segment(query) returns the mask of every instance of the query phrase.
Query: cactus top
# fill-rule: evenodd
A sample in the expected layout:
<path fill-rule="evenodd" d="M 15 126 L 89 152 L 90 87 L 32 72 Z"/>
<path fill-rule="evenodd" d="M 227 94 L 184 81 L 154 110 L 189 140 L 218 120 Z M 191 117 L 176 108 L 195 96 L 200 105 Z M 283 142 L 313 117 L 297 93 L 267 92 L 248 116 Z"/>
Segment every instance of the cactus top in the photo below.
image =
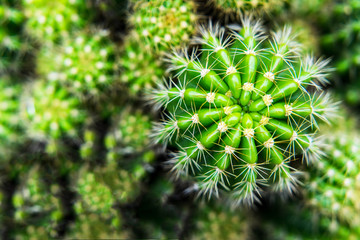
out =
<path fill-rule="evenodd" d="M 211 195 L 221 189 L 231 191 L 237 204 L 243 200 L 254 201 L 254 192 L 259 191 L 259 184 L 272 184 L 276 190 L 293 190 L 293 185 L 297 182 L 295 169 L 290 166 L 290 162 L 298 154 L 303 154 L 307 160 L 319 155 L 314 135 L 318 127 L 317 120 L 326 120 L 333 109 L 329 106 L 328 95 L 310 92 L 306 89 L 311 86 L 321 92 L 320 84 L 326 83 L 326 61 L 315 61 L 310 57 L 297 56 L 297 45 L 292 40 L 291 29 L 286 27 L 267 38 L 260 22 L 244 17 L 241 28 L 234 26 L 229 37 L 225 37 L 224 29 L 212 25 L 202 29 L 202 36 L 196 39 L 197 43 L 202 44 L 200 54 L 193 52 L 191 56 L 175 53 L 169 60 L 171 65 L 170 70 L 174 71 L 178 81 L 172 80 L 153 92 L 152 99 L 158 107 L 165 106 L 167 119 L 156 127 L 155 134 L 159 142 L 169 143 L 178 147 L 180 151 L 173 157 L 174 169 L 180 174 L 192 174 L 198 181 L 201 192 Z"/>

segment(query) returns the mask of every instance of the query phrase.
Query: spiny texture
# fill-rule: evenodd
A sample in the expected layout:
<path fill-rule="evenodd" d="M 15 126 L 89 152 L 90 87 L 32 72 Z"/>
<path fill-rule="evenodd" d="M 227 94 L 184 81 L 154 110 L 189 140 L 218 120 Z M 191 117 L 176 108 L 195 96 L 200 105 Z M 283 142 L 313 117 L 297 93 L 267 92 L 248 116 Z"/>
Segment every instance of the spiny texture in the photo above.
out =
<path fill-rule="evenodd" d="M 74 94 L 80 97 L 91 98 L 97 98 L 101 97 L 105 90 L 109 89 L 110 85 L 114 83 L 115 79 L 114 63 L 115 53 L 115 47 L 109 38 L 109 32 L 106 30 L 93 29 L 88 31 L 80 31 L 70 37 L 65 39 L 59 48 L 51 49 L 45 49 L 44 54 L 39 57 L 39 63 L 49 62 L 46 64 L 39 64 L 39 72 L 47 75 L 46 77 L 51 80 L 58 80 Z M 51 51 L 50 55 L 47 51 Z M 49 69 L 45 67 L 50 66 Z"/>
<path fill-rule="evenodd" d="M 360 151 L 360 135 L 355 122 L 345 111 L 342 115 L 347 118 L 337 122 L 337 128 L 330 128 L 322 130 L 326 145 L 323 149 L 327 156 L 322 158 L 312 164 L 310 174 L 310 182 L 307 186 L 309 204 L 323 215 L 331 219 L 330 232 L 338 233 L 341 229 L 341 227 L 345 227 L 350 230 L 345 239 L 358 239 L 360 236 L 360 204 L 358 200 L 360 196 L 360 159 L 359 155 Z"/>
<path fill-rule="evenodd" d="M 194 8 L 194 4 L 191 0 L 187 1 L 183 0 L 173 0 L 173 1 L 157 0 L 151 1 L 143 0 L 134 1 L 134 13 L 130 20 L 130 21 L 134 26 L 135 30 L 143 37 L 148 45 L 155 51 L 159 53 L 166 51 L 173 47 L 178 47 L 188 41 L 195 30 L 195 24 L 197 19 Z"/>
<path fill-rule="evenodd" d="M 67 237 L 72 238 L 94 238 L 98 239 L 111 238 L 121 239 L 128 238 L 125 232 L 121 230 L 122 222 L 120 212 L 115 207 L 118 197 L 112 191 L 110 187 L 106 184 L 104 182 L 100 175 L 93 173 L 84 167 L 80 172 L 80 175 L 76 185 L 76 189 L 78 194 L 78 198 L 75 204 L 75 211 L 77 215 L 77 218 L 70 231 Z M 117 180 L 114 175 L 112 180 Z"/>
<path fill-rule="evenodd" d="M 236 28 L 229 37 L 224 38 L 224 29 L 212 26 L 202 29 L 202 35 L 196 42 L 203 44 L 199 54 L 194 53 L 190 56 L 175 53 L 169 60 L 173 72 L 178 80 L 171 80 L 153 91 L 151 98 L 158 107 L 166 107 L 166 119 L 155 128 L 154 134 L 157 141 L 171 144 L 179 149 L 172 160 L 174 164 L 173 170 L 179 175 L 192 175 L 197 179 L 201 194 L 217 195 L 220 188 L 230 193 L 235 205 L 243 201 L 252 202 L 255 197 L 254 193 L 259 191 L 259 184 L 271 185 L 276 191 L 293 191 L 296 184 L 298 171 L 290 166 L 290 162 L 299 154 L 303 154 L 305 160 L 310 161 L 319 155 L 317 142 L 314 135 L 317 130 L 319 120 L 326 120 L 333 110 L 329 96 L 322 93 L 320 84 L 326 84 L 326 67 L 327 61 L 315 60 L 311 57 L 297 56 L 290 29 L 285 28 L 274 33 L 267 40 L 260 22 L 244 18 L 241 26 Z M 309 86 L 319 90 L 315 92 L 306 90 Z"/>
<path fill-rule="evenodd" d="M 25 46 L 25 44 L 22 44 L 20 34 L 21 36 L 21 25 L 24 19 L 22 12 L 16 8 L 15 4 L 11 1 L 3 0 L 0 4 L 0 57 L 1 57 L 0 64 L 0 73 L 12 69 L 12 70 L 17 69 L 16 67 L 17 61 L 15 61 L 19 55 L 19 50 Z"/>
<path fill-rule="evenodd" d="M 19 116 L 20 107 L 19 100 L 19 95 L 21 91 L 20 86 L 14 85 L 10 85 L 9 83 L 11 80 L 4 76 L 5 77 L 0 77 L 0 111 L 1 115 L 0 120 L 0 142 L 1 140 L 0 149 L 0 162 L 9 160 L 9 155 L 23 139 L 22 134 L 22 128 L 21 119 Z"/>
<path fill-rule="evenodd" d="M 58 83 L 53 81 L 46 82 L 39 81 L 34 84 L 31 92 L 31 96 L 24 98 L 24 103 L 23 116 L 29 121 L 27 125 L 29 133 L 34 137 L 46 140 L 58 139 L 65 136 L 72 137 L 78 136 L 79 132 L 79 128 L 85 119 L 85 114 L 80 105 L 79 99 L 71 95 L 65 88 L 61 87 Z"/>
<path fill-rule="evenodd" d="M 124 45 L 119 64 L 121 72 L 120 78 L 121 82 L 125 83 L 128 87 L 132 95 L 138 95 L 154 86 L 156 83 L 160 82 L 162 77 L 166 73 L 159 58 L 154 55 L 149 45 L 144 44 L 140 39 L 136 32 L 134 32 L 128 36 Z"/>
<path fill-rule="evenodd" d="M 249 220 L 246 217 L 245 210 L 240 210 L 232 211 L 221 205 L 221 203 L 217 203 L 213 204 L 200 204 L 196 218 L 194 218 L 195 222 L 194 221 L 195 226 L 194 233 L 191 239 L 227 239 L 231 240 L 242 239 L 251 239 L 249 234 L 250 232 Z"/>
<path fill-rule="evenodd" d="M 27 18 L 26 29 L 29 34 L 43 44 L 52 44 L 61 41 L 63 37 L 68 36 L 70 31 L 83 28 L 91 16 L 85 14 L 87 9 L 86 2 L 81 0 L 59 0 L 55 1 L 39 0 L 22 0 L 25 11 L 25 15 Z"/>
<path fill-rule="evenodd" d="M 59 186 L 53 184 L 49 185 L 43 178 L 44 174 L 38 165 L 33 167 L 21 177 L 21 184 L 16 191 L 12 199 L 15 209 L 15 218 L 16 230 L 14 234 L 15 239 L 47 239 L 56 237 L 56 227 L 59 223 L 62 217 L 62 212 L 60 204 L 60 199 L 55 196 L 59 193 Z"/>

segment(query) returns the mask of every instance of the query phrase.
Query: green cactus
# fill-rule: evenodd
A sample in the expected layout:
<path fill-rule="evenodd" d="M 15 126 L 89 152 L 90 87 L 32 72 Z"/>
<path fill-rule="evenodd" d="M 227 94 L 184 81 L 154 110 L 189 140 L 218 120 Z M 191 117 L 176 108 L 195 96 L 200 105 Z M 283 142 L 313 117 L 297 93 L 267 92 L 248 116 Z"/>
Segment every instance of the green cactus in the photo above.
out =
<path fill-rule="evenodd" d="M 57 237 L 56 228 L 63 216 L 59 198 L 55 196 L 59 193 L 59 186 L 55 184 L 50 185 L 43 179 L 44 174 L 38 165 L 34 165 L 28 172 L 23 174 L 20 178 L 22 180 L 12 199 L 15 210 L 14 216 L 16 227 L 14 233 L 13 232 L 15 239 L 47 239 Z"/>
<path fill-rule="evenodd" d="M 146 175 L 146 169 L 151 168 L 149 164 L 155 160 L 155 151 L 151 148 L 149 136 L 151 129 L 151 118 L 140 110 L 135 110 L 129 106 L 123 110 L 120 115 L 113 116 L 113 122 L 105 138 L 105 146 L 107 150 L 107 162 L 118 162 L 120 167 L 129 171 L 133 176 L 133 177 L 139 181 Z M 123 159 L 131 156 L 132 161 L 123 161 Z"/>
<path fill-rule="evenodd" d="M 119 64 L 122 71 L 121 72 L 120 81 L 128 85 L 131 95 L 138 95 L 154 86 L 157 83 L 161 81 L 162 77 L 165 73 L 162 63 L 152 52 L 151 48 L 147 45 L 142 42 L 135 31 L 128 36 L 124 45 Z"/>
<path fill-rule="evenodd" d="M 193 175 L 198 182 L 200 193 L 207 195 L 218 195 L 219 190 L 230 192 L 236 206 L 243 201 L 253 202 L 256 197 L 255 193 L 260 191 L 259 184 L 269 184 L 277 191 L 293 191 L 297 181 L 297 171 L 289 163 L 299 155 L 303 153 L 305 161 L 309 161 L 319 155 L 315 134 L 318 127 L 318 120 L 326 120 L 335 110 L 328 95 L 321 93 L 321 85 L 326 83 L 326 67 L 327 61 L 315 60 L 311 57 L 297 56 L 290 29 L 285 28 L 276 32 L 266 41 L 261 23 L 244 17 L 240 31 L 234 30 L 229 37 L 224 37 L 224 29 L 212 25 L 208 28 L 203 28 L 202 37 L 196 40 L 202 44 L 201 56 L 195 53 L 190 56 L 175 53 L 169 60 L 172 65 L 170 70 L 174 71 L 177 81 L 173 80 L 156 89 L 150 97 L 157 107 L 166 107 L 166 121 L 158 124 L 154 131 L 158 142 L 169 143 L 181 150 L 173 156 L 174 170 L 179 175 Z M 307 91 L 308 85 L 317 88 L 317 93 Z"/>
<path fill-rule="evenodd" d="M 350 115 L 343 110 L 344 119 L 336 121 L 338 126 L 322 130 L 324 137 L 324 145 L 323 150 L 326 154 L 326 157 L 323 157 L 311 165 L 311 170 L 309 176 L 309 184 L 306 185 L 308 202 L 310 206 L 316 209 L 322 214 L 332 220 L 334 227 L 333 231 L 338 231 L 335 226 L 343 227 L 348 225 L 347 229 L 351 229 L 350 233 L 352 233 L 359 238 L 360 236 L 360 215 L 359 217 L 360 206 L 358 199 L 360 195 L 360 159 L 359 155 L 360 151 L 359 145 L 360 141 L 360 134 L 357 130 L 357 125 L 354 119 L 348 116 Z"/>
<path fill-rule="evenodd" d="M 194 232 L 192 235 L 191 239 L 227 239 L 231 240 L 240 239 L 250 239 L 250 227 L 249 220 L 245 216 L 246 210 L 240 210 L 232 211 L 224 206 L 219 202 L 212 204 L 207 204 L 201 203 L 198 210 L 197 216 L 194 223 L 195 227 Z"/>
<path fill-rule="evenodd" d="M 163 53 L 173 47 L 178 47 L 189 41 L 191 36 L 195 31 L 195 24 L 197 20 L 194 3 L 190 0 L 189 1 L 181 0 L 168 1 L 162 0 L 149 1 L 145 0 L 141 0 L 137 1 L 134 1 L 134 13 L 129 20 L 134 27 L 136 32 L 145 39 L 146 44 L 157 53 Z"/>
<path fill-rule="evenodd" d="M 263 14 L 264 13 L 269 13 L 273 11 L 281 9 L 284 6 L 285 0 L 211 0 L 210 3 L 214 5 L 217 11 L 220 11 L 224 17 L 229 18 L 229 17 L 233 17 L 237 14 L 241 14 L 242 12 L 251 11 L 255 13 Z"/>
<path fill-rule="evenodd" d="M 119 239 L 128 238 L 127 232 L 121 229 L 122 225 L 122 219 L 118 209 L 115 208 L 115 205 L 119 199 L 119 195 L 115 194 L 109 186 L 104 181 L 101 174 L 99 172 L 93 173 L 85 167 L 80 172 L 79 178 L 76 185 L 76 190 L 78 194 L 78 198 L 74 206 L 77 217 L 76 222 L 72 225 L 67 237 L 70 238 L 95 238 L 99 239 L 110 238 L 115 238 Z M 118 182 L 118 184 L 125 184 L 115 175 L 120 175 L 117 173 L 105 180 L 109 180 L 113 182 Z M 108 170 L 114 170 L 112 165 Z M 130 187 L 134 190 L 135 186 Z M 121 191 L 123 189 L 116 188 Z M 122 179 L 126 181 L 128 179 Z"/>
<path fill-rule="evenodd" d="M 14 152 L 17 148 L 16 147 L 24 141 L 23 132 L 23 125 L 19 116 L 20 108 L 19 100 L 19 96 L 21 92 L 20 86 L 16 85 L 10 85 L 9 82 L 11 81 L 8 77 L 4 76 L 0 78 L 0 110 L 1 114 L 0 121 L 0 142 L 1 140 L 0 149 L 0 162 L 6 161 L 10 159 L 10 154 Z"/>
<path fill-rule="evenodd" d="M 40 81 L 34 83 L 30 96 L 24 98 L 23 116 L 28 122 L 27 126 L 29 134 L 36 139 L 44 140 L 48 142 L 59 139 L 62 137 L 77 137 L 82 124 L 84 123 L 86 115 L 81 106 L 79 99 L 71 95 L 67 90 L 63 88 L 55 81 L 50 81 L 46 82 Z"/>
<path fill-rule="evenodd" d="M 115 58 L 115 47 L 109 38 L 109 34 L 108 30 L 92 29 L 91 30 L 80 31 L 68 38 L 64 39 L 62 44 L 57 48 L 44 48 L 38 58 L 38 73 L 42 75 L 47 79 L 60 81 L 65 86 L 74 94 L 82 98 L 95 98 L 96 101 L 115 81 L 115 68 L 114 64 Z"/>
<path fill-rule="evenodd" d="M 17 4 L 13 1 L 3 0 L 0 4 L 0 54 L 1 58 L 0 63 L 0 73 L 5 72 L 10 70 L 14 70 L 18 69 L 18 58 L 26 45 L 22 42 L 21 35 L 21 28 L 24 18 L 22 12 L 17 8 Z"/>
<path fill-rule="evenodd" d="M 22 0 L 24 8 L 24 13 L 27 19 L 25 28 L 30 35 L 41 43 L 47 45 L 51 45 L 60 42 L 63 38 L 68 36 L 71 31 L 82 29 L 91 18 L 87 4 L 85 1 L 77 0 L 60 0 L 56 1 L 36 0 Z"/>

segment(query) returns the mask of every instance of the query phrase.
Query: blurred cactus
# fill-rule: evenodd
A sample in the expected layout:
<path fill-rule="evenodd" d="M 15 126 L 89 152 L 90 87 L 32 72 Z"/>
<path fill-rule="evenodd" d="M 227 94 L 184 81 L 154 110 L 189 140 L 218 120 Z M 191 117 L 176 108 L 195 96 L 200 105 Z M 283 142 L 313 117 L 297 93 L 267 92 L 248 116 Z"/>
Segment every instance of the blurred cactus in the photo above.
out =
<path fill-rule="evenodd" d="M 88 7 L 86 1 L 76 0 L 59 0 L 55 1 L 39 0 L 22 0 L 25 15 L 27 19 L 26 24 L 26 29 L 30 36 L 31 36 L 43 44 L 50 45 L 60 42 L 63 38 L 68 36 L 71 31 L 80 29 L 84 27 L 91 17 L 89 14 Z"/>
<path fill-rule="evenodd" d="M 89 31 L 81 31 L 69 37 L 64 39 L 62 44 L 56 48 L 44 48 L 38 59 L 38 70 L 39 74 L 44 75 L 47 79 L 59 81 L 70 90 L 74 94 L 82 98 L 94 98 L 95 102 L 115 81 L 115 72 L 114 68 L 115 48 L 114 44 L 109 39 L 109 33 L 107 30 L 93 29 Z"/>
<path fill-rule="evenodd" d="M 59 186 L 55 184 L 48 184 L 45 180 L 43 171 L 37 164 L 26 173 L 23 173 L 21 177 L 21 184 L 18 188 L 13 197 L 13 204 L 15 208 L 15 212 L 14 214 L 16 227 L 16 231 L 14 234 L 15 239 L 44 239 L 53 238 L 57 236 L 56 228 L 63 216 L 60 203 L 60 199 L 55 195 L 59 193 Z"/>
<path fill-rule="evenodd" d="M 353 118 L 343 110 L 343 120 L 337 120 L 337 128 L 334 127 L 322 130 L 324 137 L 325 145 L 322 150 L 326 153 L 326 156 L 313 163 L 311 167 L 309 183 L 307 186 L 309 204 L 319 212 L 330 219 L 332 223 L 330 231 L 337 232 L 341 230 L 341 226 L 348 226 L 349 234 L 354 239 L 360 238 L 360 205 L 358 201 L 360 194 L 360 160 L 359 156 L 360 150 L 360 134 L 357 128 L 357 124 Z"/>
<path fill-rule="evenodd" d="M 225 19 L 233 18 L 237 15 L 240 15 L 247 12 L 251 12 L 257 14 L 262 15 L 265 13 L 270 13 L 274 11 L 278 10 L 284 7 L 286 0 L 210 0 L 210 3 L 214 5 L 217 12 L 218 10 Z"/>
<path fill-rule="evenodd" d="M 152 52 L 152 50 L 149 45 L 144 44 L 139 37 L 136 32 L 134 32 L 128 36 L 124 45 L 119 64 L 122 71 L 121 72 L 120 81 L 128 85 L 131 94 L 137 96 L 154 86 L 155 84 L 160 82 L 165 72 L 164 68 L 162 67 L 162 63 Z"/>
<path fill-rule="evenodd" d="M 30 136 L 31 134 L 35 139 L 46 140 L 44 141 L 55 140 L 65 136 L 72 137 L 77 137 L 82 124 L 84 123 L 85 118 L 85 114 L 80 105 L 79 99 L 74 97 L 65 89 L 59 86 L 59 84 L 55 81 L 50 81 L 46 83 L 41 81 L 34 83 L 30 96 L 24 99 L 23 115 L 29 122 L 27 125 Z"/>
<path fill-rule="evenodd" d="M 131 24 L 133 25 L 136 32 L 142 37 L 152 50 L 158 53 L 164 53 L 174 47 L 178 47 L 188 42 L 191 36 L 195 31 L 195 24 L 197 20 L 197 16 L 195 14 L 195 6 L 192 0 L 176 0 L 172 1 L 158 0 L 150 1 L 144 0 L 134 1 L 132 0 L 134 6 L 133 9 L 134 12 L 130 19 Z"/>
<path fill-rule="evenodd" d="M 4 76 L 0 78 L 0 110 L 1 114 L 0 121 L 0 142 L 1 140 L 0 149 L 0 164 L 4 161 L 9 161 L 10 156 L 18 148 L 16 148 L 25 138 L 23 135 L 23 125 L 21 119 L 19 115 L 20 111 L 20 106 L 19 101 L 21 91 L 21 87 L 18 85 L 10 85 L 12 79 L 8 77 Z"/>
<path fill-rule="evenodd" d="M 110 238 L 114 238 L 121 239 L 128 238 L 126 231 L 122 230 L 122 219 L 119 210 L 115 206 L 119 198 L 105 182 L 101 175 L 98 173 L 93 173 L 85 167 L 80 172 L 79 178 L 76 185 L 76 190 L 78 194 L 77 200 L 74 206 L 77 215 L 77 219 L 71 227 L 69 234 L 66 236 L 69 238 L 95 238 L 99 239 Z M 115 174 L 105 180 L 115 181 L 120 184 L 124 184 Z M 135 187 L 131 187 L 132 191 Z M 111 171 L 112 167 L 109 169 Z M 117 189 L 121 191 L 118 187 Z"/>
<path fill-rule="evenodd" d="M 27 44 L 25 44 L 23 39 L 21 39 L 22 29 L 22 25 L 24 18 L 23 14 L 17 7 L 16 1 L 8 0 L 3 0 L 0 4 L 0 58 L 1 56 L 0 64 L 0 75 L 4 72 L 9 72 L 9 70 L 15 71 L 18 70 L 19 64 L 19 58 L 22 54 L 21 52 L 23 51 Z"/>
<path fill-rule="evenodd" d="M 315 60 L 311 57 L 297 56 L 297 51 L 289 28 L 285 28 L 274 33 L 269 40 L 262 41 L 265 36 L 260 22 L 245 18 L 242 22 L 243 26 L 238 28 L 228 37 L 224 37 L 224 30 L 215 25 L 202 29 L 202 37 L 197 40 L 202 44 L 202 55 L 193 54 L 189 56 L 175 53 L 169 60 L 172 65 L 170 69 L 174 71 L 178 81 L 172 80 L 153 92 L 150 97 L 157 107 L 165 107 L 167 119 L 156 127 L 154 133 L 158 142 L 170 143 L 180 149 L 171 161 L 175 164 L 173 170 L 179 175 L 193 175 L 197 180 L 201 193 L 208 195 L 218 195 L 219 190 L 231 191 L 235 206 L 244 201 L 253 202 L 261 184 L 271 184 L 275 190 L 292 192 L 297 182 L 297 170 L 290 166 L 290 162 L 299 154 L 303 154 L 307 162 L 319 156 L 317 142 L 314 134 L 317 130 L 319 120 L 326 120 L 335 110 L 328 95 L 306 91 L 309 85 L 320 90 L 322 85 L 327 83 L 326 77 L 327 73 L 326 67 L 327 61 Z"/>
<path fill-rule="evenodd" d="M 246 216 L 246 210 L 242 209 L 232 210 L 226 208 L 226 204 L 225 206 L 218 202 L 213 204 L 200 204 L 196 218 L 194 218 L 195 222 L 194 223 L 195 227 L 194 232 L 191 239 L 199 239 L 197 240 L 206 239 L 227 239 L 232 240 L 241 239 L 245 240 L 247 239 L 251 239 L 250 234 L 250 227 L 249 220 Z"/>

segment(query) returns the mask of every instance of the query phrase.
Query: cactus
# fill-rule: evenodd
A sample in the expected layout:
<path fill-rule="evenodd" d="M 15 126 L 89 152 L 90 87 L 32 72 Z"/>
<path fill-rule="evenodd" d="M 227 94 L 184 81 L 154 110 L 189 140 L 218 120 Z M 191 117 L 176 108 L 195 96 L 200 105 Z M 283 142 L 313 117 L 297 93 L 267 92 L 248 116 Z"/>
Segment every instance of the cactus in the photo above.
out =
<path fill-rule="evenodd" d="M 88 7 L 84 1 L 78 0 L 61 0 L 57 1 L 31 0 L 22 0 L 25 11 L 24 12 L 27 19 L 25 29 L 30 35 L 41 43 L 47 45 L 52 45 L 61 41 L 63 38 L 68 36 L 71 31 L 83 28 L 91 17 L 88 12 Z"/>
<path fill-rule="evenodd" d="M 227 18 L 236 16 L 236 14 L 240 14 L 243 12 L 252 11 L 252 12 L 261 14 L 265 13 L 269 13 L 280 9 L 284 6 L 285 0 L 211 0 L 210 3 L 214 5 L 217 11 L 219 11 L 223 17 Z"/>
<path fill-rule="evenodd" d="M 227 239 L 231 240 L 240 239 L 250 239 L 250 227 L 249 220 L 245 216 L 246 211 L 242 210 L 232 211 L 223 206 L 220 202 L 217 202 L 212 204 L 200 204 L 197 215 L 194 219 L 195 228 L 193 233 L 191 239 Z"/>
<path fill-rule="evenodd" d="M 22 239 L 26 236 L 26 239 L 44 239 L 57 237 L 56 228 L 63 216 L 60 204 L 60 199 L 56 195 L 59 191 L 59 186 L 55 184 L 48 185 L 44 178 L 44 172 L 40 169 L 39 165 L 36 165 L 21 176 L 21 184 L 16 191 L 12 199 L 15 210 L 14 216 L 16 227 L 14 233 L 15 239 Z"/>
<path fill-rule="evenodd" d="M 128 238 L 127 233 L 121 229 L 122 223 L 121 216 L 118 209 L 114 208 L 119 196 L 113 193 L 111 188 L 106 184 L 99 173 L 100 172 L 93 173 L 85 167 L 80 172 L 79 178 L 76 185 L 76 190 L 78 194 L 78 198 L 74 206 L 77 218 L 74 224 L 72 225 L 67 237 L 70 238 L 121 238 L 119 239 Z M 114 174 L 112 177 L 106 180 L 121 182 Z M 112 167 L 110 166 L 110 171 Z"/>
<path fill-rule="evenodd" d="M 191 175 L 195 177 L 201 193 L 209 196 L 218 194 L 220 189 L 231 193 L 235 206 L 244 201 L 251 203 L 256 199 L 255 193 L 260 191 L 259 184 L 269 184 L 277 191 L 293 191 L 296 184 L 298 171 L 289 164 L 297 155 L 303 153 L 305 161 L 310 161 L 320 155 L 315 135 L 318 128 L 318 121 L 326 121 L 334 112 L 335 108 L 329 96 L 321 92 L 321 85 L 326 83 L 327 61 L 315 60 L 311 57 L 297 56 L 294 42 L 289 28 L 285 28 L 276 32 L 266 41 L 261 23 L 250 18 L 243 18 L 241 30 L 234 30 L 229 37 L 224 37 L 224 29 L 212 25 L 202 30 L 202 36 L 196 40 L 202 44 L 201 56 L 194 53 L 190 56 L 175 53 L 169 60 L 171 64 L 170 70 L 174 71 L 177 81 L 173 79 L 154 90 L 150 98 L 155 103 L 155 107 L 165 107 L 167 119 L 157 125 L 154 131 L 154 136 L 158 142 L 169 143 L 179 149 L 171 160 L 174 164 L 173 170 L 179 175 Z M 308 86 L 318 89 L 319 92 L 307 91 Z"/>
<path fill-rule="evenodd" d="M 162 77 L 166 73 L 162 66 L 162 62 L 153 54 L 151 48 L 147 45 L 142 42 L 135 31 L 128 36 L 124 45 L 119 64 L 122 71 L 120 78 L 121 82 L 127 84 L 131 94 L 136 96 L 152 87 L 157 83 L 160 82 Z"/>
<path fill-rule="evenodd" d="M 33 85 L 31 96 L 24 98 L 23 116 L 28 122 L 27 126 L 29 134 L 34 138 L 48 142 L 59 139 L 62 137 L 77 137 L 79 133 L 79 128 L 84 123 L 86 115 L 80 104 L 79 99 L 71 95 L 67 90 L 63 88 L 55 81 L 46 82 L 40 81 Z"/>
<path fill-rule="evenodd" d="M 19 62 L 18 59 L 21 54 L 20 52 L 22 51 L 26 44 L 22 43 L 21 34 L 21 26 L 23 22 L 24 17 L 21 11 L 17 8 L 16 4 L 12 1 L 7 1 L 5 0 L 0 3 L 0 54 L 1 58 L 0 63 L 0 73 L 4 72 L 8 72 L 10 70 L 17 70 Z"/>
<path fill-rule="evenodd" d="M 358 236 L 354 239 L 360 238 L 360 215 L 359 217 L 360 206 L 358 199 L 360 195 L 360 160 L 359 156 L 360 150 L 359 146 L 360 140 L 360 135 L 355 120 L 344 111 L 343 112 L 344 119 L 336 121 L 338 126 L 321 130 L 324 136 L 326 147 L 323 149 L 327 156 L 312 164 L 309 176 L 309 183 L 306 188 L 309 205 L 325 216 L 332 220 L 334 229 L 329 229 L 336 232 L 345 226 L 353 235 Z M 335 228 L 339 225 L 339 229 Z"/>
<path fill-rule="evenodd" d="M 197 19 L 194 8 L 195 8 L 194 3 L 190 0 L 189 1 L 181 0 L 168 1 L 162 0 L 149 1 L 145 0 L 135 1 L 131 0 L 134 4 L 134 14 L 131 16 L 130 21 L 136 31 L 144 39 L 151 49 L 158 53 L 163 53 L 173 47 L 179 47 L 180 45 L 189 41 L 191 36 L 195 31 L 195 24 Z"/>
<path fill-rule="evenodd" d="M 23 134 L 23 124 L 21 124 L 21 119 L 19 116 L 20 109 L 19 102 L 19 95 L 21 91 L 20 86 L 16 85 L 10 85 L 9 82 L 11 81 L 8 77 L 4 76 L 0 78 L 0 110 L 1 114 L 0 123 L 0 142 L 1 140 L 0 149 L 0 162 L 8 161 L 11 153 L 15 152 L 17 146 L 22 143 L 24 139 Z"/>
<path fill-rule="evenodd" d="M 114 68 L 115 48 L 114 44 L 109 39 L 109 34 L 108 30 L 92 29 L 88 31 L 79 31 L 75 34 L 63 40 L 63 43 L 57 48 L 44 48 L 38 59 L 38 73 L 49 79 L 60 81 L 65 86 L 74 94 L 82 98 L 99 100 L 98 99 L 115 81 L 115 72 Z"/>

